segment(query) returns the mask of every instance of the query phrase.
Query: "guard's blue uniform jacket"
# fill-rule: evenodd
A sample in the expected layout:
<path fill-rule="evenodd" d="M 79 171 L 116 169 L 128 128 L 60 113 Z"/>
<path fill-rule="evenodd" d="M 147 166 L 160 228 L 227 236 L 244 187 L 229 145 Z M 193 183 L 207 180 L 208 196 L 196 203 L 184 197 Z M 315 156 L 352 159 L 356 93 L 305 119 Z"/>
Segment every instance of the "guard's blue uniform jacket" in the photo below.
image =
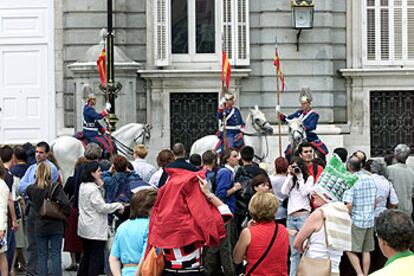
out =
<path fill-rule="evenodd" d="M 97 121 L 105 117 L 103 113 L 97 113 L 93 107 L 87 104 L 85 104 L 83 111 L 83 133 L 85 138 L 90 139 L 95 137 L 99 135 L 99 131 L 104 131 L 104 129 L 100 123 Z"/>
<path fill-rule="evenodd" d="M 282 113 L 280 115 L 280 120 L 285 123 L 286 123 L 286 119 L 301 118 L 307 138 L 306 138 L 308 142 L 312 143 L 312 145 L 318 149 L 322 154 L 326 155 L 328 152 L 328 150 L 325 144 L 319 139 L 318 135 L 314 132 L 316 129 L 319 118 L 319 114 L 315 111 L 311 110 L 305 113 L 303 110 L 297 110 L 296 112 L 286 117 L 287 116 Z"/>
<path fill-rule="evenodd" d="M 226 134 L 228 141 L 230 147 L 234 147 L 239 148 L 244 145 L 244 141 L 241 134 L 240 136 L 241 130 L 245 128 L 245 123 L 238 108 L 234 107 L 225 109 L 226 119 Z M 223 119 L 223 109 L 218 108 L 217 113 L 217 117 L 221 122 Z M 221 126 L 220 132 L 223 133 L 223 129 Z M 240 135 L 237 137 L 235 136 Z"/>

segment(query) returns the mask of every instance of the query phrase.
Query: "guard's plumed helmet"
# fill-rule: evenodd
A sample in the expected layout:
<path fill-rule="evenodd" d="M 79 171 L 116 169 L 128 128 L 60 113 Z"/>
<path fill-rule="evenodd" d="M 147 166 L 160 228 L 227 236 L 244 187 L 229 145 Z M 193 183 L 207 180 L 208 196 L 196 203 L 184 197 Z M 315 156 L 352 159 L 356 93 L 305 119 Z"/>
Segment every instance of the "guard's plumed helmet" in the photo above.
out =
<path fill-rule="evenodd" d="M 91 100 L 96 99 L 96 97 L 93 93 L 89 93 L 91 94 L 88 94 L 87 99 L 88 104 Z"/>
<path fill-rule="evenodd" d="M 96 96 L 94 94 L 92 89 L 89 84 L 84 84 L 82 89 L 83 97 L 87 98 L 86 99 L 86 102 L 89 103 L 92 99 L 96 99 Z"/>
<path fill-rule="evenodd" d="M 226 100 L 233 100 L 234 102 L 235 98 L 234 94 L 230 93 L 226 93 L 224 97 L 225 97 Z"/>
<path fill-rule="evenodd" d="M 311 89 L 308 87 L 302 87 L 300 92 L 299 101 L 302 103 L 307 102 L 311 103 L 312 101 Z"/>

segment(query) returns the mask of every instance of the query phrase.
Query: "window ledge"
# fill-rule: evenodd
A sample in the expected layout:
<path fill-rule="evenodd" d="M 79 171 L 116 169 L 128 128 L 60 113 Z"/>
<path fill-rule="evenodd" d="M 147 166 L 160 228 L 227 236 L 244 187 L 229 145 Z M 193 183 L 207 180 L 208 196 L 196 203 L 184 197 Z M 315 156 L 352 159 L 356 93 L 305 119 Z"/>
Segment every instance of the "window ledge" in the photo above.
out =
<path fill-rule="evenodd" d="M 143 78 L 149 79 L 154 78 L 196 78 L 200 77 L 209 78 L 207 77 L 215 78 L 219 78 L 221 75 L 221 70 L 214 69 L 206 70 L 202 69 L 196 70 L 187 70 L 179 69 L 177 70 L 138 70 L 137 73 Z M 242 78 L 247 77 L 250 73 L 252 69 L 240 69 L 232 68 L 231 74 L 232 78 Z"/>

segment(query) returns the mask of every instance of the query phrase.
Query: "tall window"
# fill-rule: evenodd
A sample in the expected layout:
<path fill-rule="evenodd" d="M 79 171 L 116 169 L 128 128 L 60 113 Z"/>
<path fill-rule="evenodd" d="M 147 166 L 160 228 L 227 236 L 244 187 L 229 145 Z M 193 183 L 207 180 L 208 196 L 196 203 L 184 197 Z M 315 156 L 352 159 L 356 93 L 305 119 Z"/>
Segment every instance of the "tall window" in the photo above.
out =
<path fill-rule="evenodd" d="M 154 0 L 155 12 L 155 20 L 156 32 L 154 33 L 155 43 L 155 64 L 158 66 L 167 66 L 175 62 L 210 62 L 215 63 L 219 61 L 222 47 L 223 45 L 233 65 L 249 65 L 249 59 L 248 0 Z"/>
<path fill-rule="evenodd" d="M 215 53 L 215 33 L 216 29 L 215 18 L 215 0 L 196 0 L 195 11 L 195 20 L 196 32 L 195 36 L 196 46 L 196 53 Z"/>
<path fill-rule="evenodd" d="M 188 54 L 192 55 L 206 53 L 204 54 L 215 53 L 215 45 L 216 41 L 215 36 L 216 31 L 215 26 L 215 0 L 171 0 L 171 38 L 172 54 Z"/>
<path fill-rule="evenodd" d="M 188 25 L 188 5 L 187 0 L 171 0 L 171 5 L 172 9 L 171 14 L 171 40 L 172 52 L 173 54 L 178 53 L 189 54 L 189 44 L 188 37 L 189 39 L 188 32 L 189 34 Z"/>
<path fill-rule="evenodd" d="M 365 40 L 364 55 L 364 62 L 369 65 L 381 64 L 392 65 L 414 65 L 414 0 L 364 0 L 365 7 L 364 26 L 364 36 Z"/>

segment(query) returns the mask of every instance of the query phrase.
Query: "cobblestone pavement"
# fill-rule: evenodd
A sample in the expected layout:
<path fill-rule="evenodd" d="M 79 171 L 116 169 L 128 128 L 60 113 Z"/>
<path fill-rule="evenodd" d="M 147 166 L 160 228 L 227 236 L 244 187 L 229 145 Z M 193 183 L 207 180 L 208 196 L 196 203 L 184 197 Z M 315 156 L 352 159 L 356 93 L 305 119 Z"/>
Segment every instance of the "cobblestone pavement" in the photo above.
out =
<path fill-rule="evenodd" d="M 63 251 L 62 258 L 62 266 L 63 276 L 76 276 L 76 272 L 68 272 L 64 270 L 64 268 L 69 266 L 70 264 L 70 255 L 68 253 L 64 252 Z M 14 275 L 18 276 L 24 276 L 25 274 L 25 272 L 20 272 Z"/>

